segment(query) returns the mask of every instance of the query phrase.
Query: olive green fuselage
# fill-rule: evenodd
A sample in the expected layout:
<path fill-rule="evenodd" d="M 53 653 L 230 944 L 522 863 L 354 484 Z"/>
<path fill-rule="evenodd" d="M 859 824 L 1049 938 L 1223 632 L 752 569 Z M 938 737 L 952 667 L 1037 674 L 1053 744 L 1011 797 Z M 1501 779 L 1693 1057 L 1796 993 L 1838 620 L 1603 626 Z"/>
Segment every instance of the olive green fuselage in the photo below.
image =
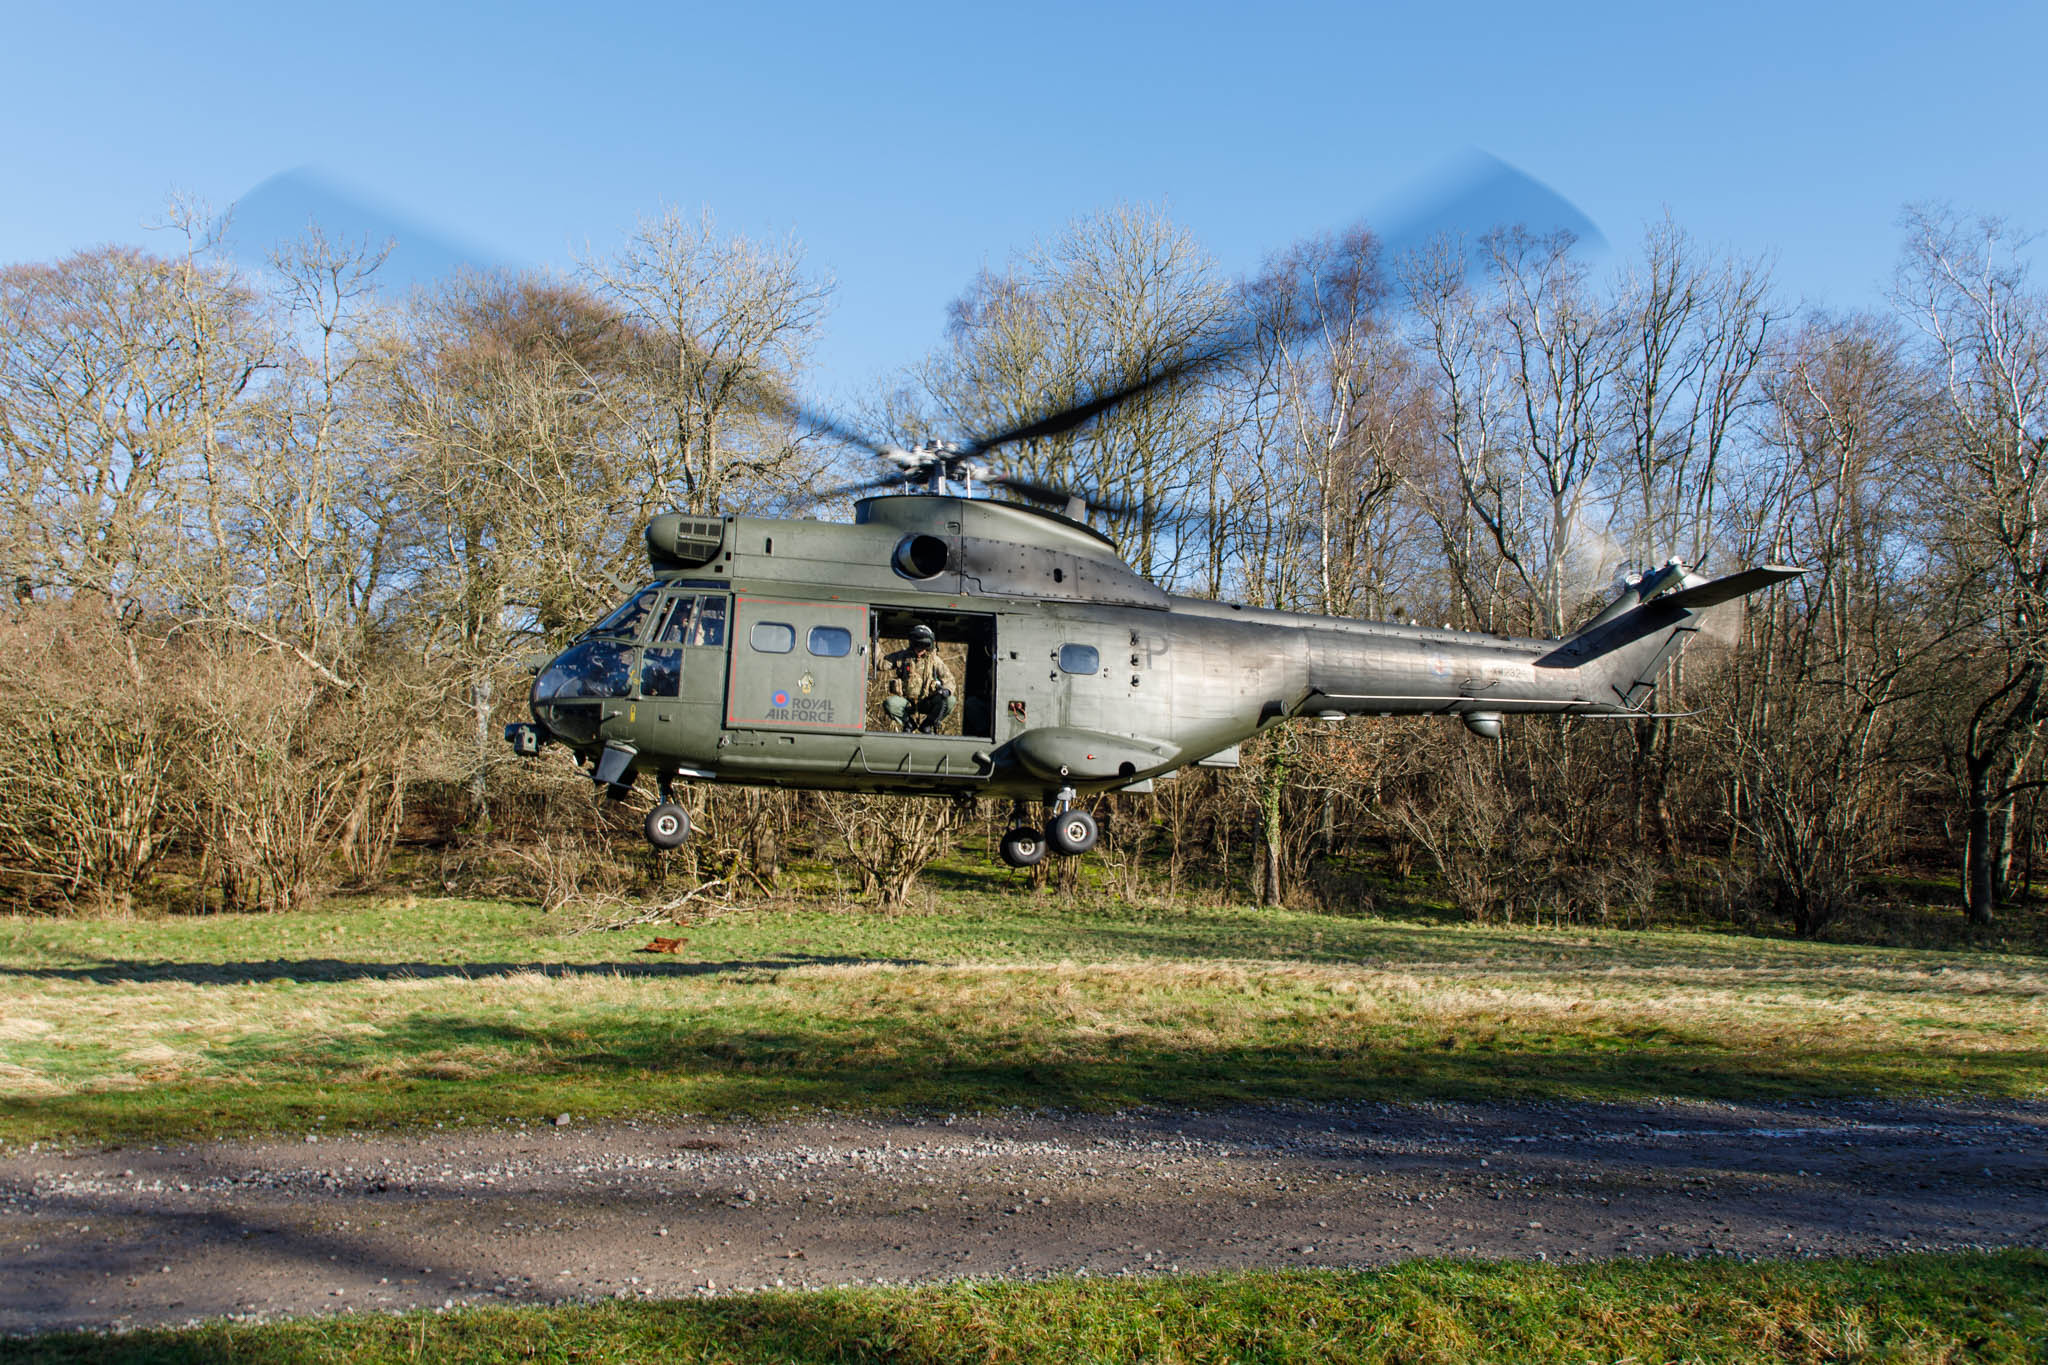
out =
<path fill-rule="evenodd" d="M 1122 564 L 1108 540 L 1074 521 L 1007 503 L 918 495 L 867 499 L 854 525 L 743 517 L 658 520 L 648 531 L 657 580 L 543 673 L 534 690 L 534 717 L 615 789 L 639 774 L 755 785 L 1049 799 L 1063 787 L 1083 792 L 1136 787 L 1194 762 L 1233 766 L 1240 741 L 1291 716 L 1457 714 L 1481 732 L 1509 712 L 1632 713 L 1685 624 L 1660 620 L 1585 658 L 1559 642 L 1296 614 L 1169 595 Z M 950 718 L 934 733 L 906 732 L 880 705 L 911 625 L 932 626 L 956 676 Z"/>

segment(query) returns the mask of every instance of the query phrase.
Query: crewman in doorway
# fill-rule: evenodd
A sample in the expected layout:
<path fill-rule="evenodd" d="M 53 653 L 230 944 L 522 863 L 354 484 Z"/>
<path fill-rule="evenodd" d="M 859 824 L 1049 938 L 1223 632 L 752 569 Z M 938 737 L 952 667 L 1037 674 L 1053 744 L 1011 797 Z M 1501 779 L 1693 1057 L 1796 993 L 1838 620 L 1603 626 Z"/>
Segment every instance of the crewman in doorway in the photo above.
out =
<path fill-rule="evenodd" d="M 908 647 L 885 657 L 891 676 L 884 708 L 889 720 L 905 732 L 937 733 L 954 708 L 955 683 L 948 666 L 935 648 L 934 631 L 922 622 L 911 629 Z"/>

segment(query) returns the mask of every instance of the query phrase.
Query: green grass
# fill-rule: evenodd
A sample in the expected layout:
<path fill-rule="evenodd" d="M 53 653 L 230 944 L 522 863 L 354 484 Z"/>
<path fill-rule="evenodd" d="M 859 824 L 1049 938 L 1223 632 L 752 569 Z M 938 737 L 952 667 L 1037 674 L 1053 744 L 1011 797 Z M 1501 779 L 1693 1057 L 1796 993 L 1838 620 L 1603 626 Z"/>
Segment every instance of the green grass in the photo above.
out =
<path fill-rule="evenodd" d="M 1249 1101 L 2048 1094 L 2048 959 L 2024 955 L 1869 948 L 1700 933 L 1492 929 L 1239 908 L 1165 909 L 1022 895 L 961 875 L 922 913 L 896 915 L 813 907 L 732 913 L 690 929 L 678 958 L 631 953 L 659 928 L 576 937 L 531 906 L 458 900 L 340 902 L 306 914 L 129 921 L 0 920 L 0 1139 L 142 1139 L 575 1115 L 776 1114 L 795 1108 L 1204 1105 Z"/>
<path fill-rule="evenodd" d="M 727 1299 L 341 1318 L 262 1325 L 224 1323 L 115 1336 L 64 1334 L 0 1343 L 0 1361 L 133 1363 L 466 1361 L 621 1362 L 1220 1362 L 1635 1362 L 2038 1361 L 2048 1357 L 2048 1252 L 2012 1251 L 1764 1264 L 1659 1260 L 1560 1267 L 1422 1260 L 1375 1272 L 1265 1272 L 1110 1281 L 968 1282 L 914 1289 L 759 1293 Z"/>

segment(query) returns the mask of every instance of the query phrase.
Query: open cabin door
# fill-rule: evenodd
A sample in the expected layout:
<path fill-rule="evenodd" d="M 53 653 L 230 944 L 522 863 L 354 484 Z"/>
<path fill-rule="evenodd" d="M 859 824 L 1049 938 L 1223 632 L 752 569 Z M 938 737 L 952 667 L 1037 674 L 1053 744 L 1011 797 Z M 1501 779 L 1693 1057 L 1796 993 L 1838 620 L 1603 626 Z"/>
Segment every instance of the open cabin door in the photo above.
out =
<path fill-rule="evenodd" d="M 863 730 L 868 647 L 867 608 L 860 604 L 789 601 L 741 594 L 736 598 L 725 719 L 728 728 L 818 733 L 856 733 Z"/>

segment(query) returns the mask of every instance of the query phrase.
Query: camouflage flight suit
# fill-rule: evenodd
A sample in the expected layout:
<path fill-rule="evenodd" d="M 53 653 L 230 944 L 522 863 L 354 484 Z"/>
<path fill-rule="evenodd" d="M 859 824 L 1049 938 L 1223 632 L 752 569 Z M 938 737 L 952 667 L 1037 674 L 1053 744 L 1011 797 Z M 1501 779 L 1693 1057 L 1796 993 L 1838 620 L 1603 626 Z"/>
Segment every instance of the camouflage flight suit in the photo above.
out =
<path fill-rule="evenodd" d="M 936 732 L 953 709 L 955 684 L 949 668 L 934 646 L 919 651 L 915 646 L 889 654 L 885 660 L 891 674 L 890 695 L 884 700 L 884 709 L 890 720 L 904 730 Z"/>

